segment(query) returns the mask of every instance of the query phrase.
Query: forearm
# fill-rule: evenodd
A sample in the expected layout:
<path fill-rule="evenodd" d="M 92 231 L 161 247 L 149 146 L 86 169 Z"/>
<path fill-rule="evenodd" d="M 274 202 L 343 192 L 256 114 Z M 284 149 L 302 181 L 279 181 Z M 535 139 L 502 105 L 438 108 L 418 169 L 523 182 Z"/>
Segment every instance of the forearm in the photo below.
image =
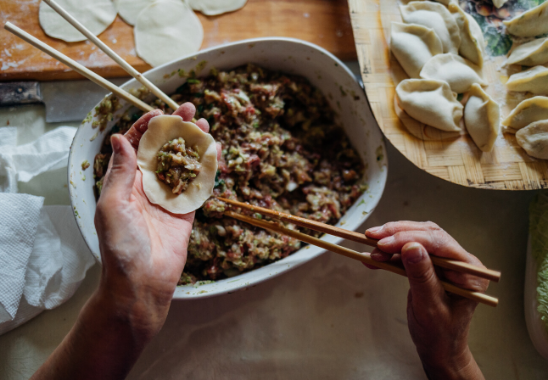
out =
<path fill-rule="evenodd" d="M 432 359 L 424 355 L 420 355 L 424 370 L 429 380 L 436 380 L 440 379 L 447 380 L 483 380 L 485 379 L 470 350 L 467 347 L 465 351 L 460 357 L 452 357 L 446 360 Z"/>
<path fill-rule="evenodd" d="M 138 358 L 145 346 L 156 332 L 155 328 L 136 316 L 143 311 L 139 302 L 124 305 L 120 305 L 105 292 L 98 290 L 83 308 L 74 326 L 59 346 L 50 357 L 31 379 L 35 380 L 52 379 L 58 380 L 87 379 L 100 379 L 104 380 L 125 378 Z"/>

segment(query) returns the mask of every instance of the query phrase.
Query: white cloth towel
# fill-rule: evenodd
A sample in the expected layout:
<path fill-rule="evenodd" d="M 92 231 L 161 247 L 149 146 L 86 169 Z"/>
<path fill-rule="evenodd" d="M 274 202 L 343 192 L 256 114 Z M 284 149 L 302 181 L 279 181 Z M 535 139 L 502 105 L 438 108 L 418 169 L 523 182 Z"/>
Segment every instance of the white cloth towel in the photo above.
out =
<path fill-rule="evenodd" d="M 31 143 L 16 147 L 17 127 L 2 127 L 0 131 L 0 335 L 31 319 L 45 309 L 52 309 L 62 304 L 72 296 L 85 276 L 86 271 L 94 264 L 94 259 L 86 245 L 78 229 L 70 206 L 43 206 L 44 198 L 25 194 L 16 194 L 18 181 L 28 182 L 36 175 L 66 166 L 70 145 L 77 129 L 70 127 L 59 127 Z"/>

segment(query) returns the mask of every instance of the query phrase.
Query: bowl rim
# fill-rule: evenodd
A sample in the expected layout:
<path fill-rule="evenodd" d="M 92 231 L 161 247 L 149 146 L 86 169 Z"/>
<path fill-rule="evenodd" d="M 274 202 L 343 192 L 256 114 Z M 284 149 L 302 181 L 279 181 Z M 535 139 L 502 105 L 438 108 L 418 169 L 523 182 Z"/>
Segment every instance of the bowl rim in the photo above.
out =
<path fill-rule="evenodd" d="M 240 45 L 268 42 L 286 42 L 306 46 L 325 55 L 333 61 L 352 78 L 353 82 L 361 89 L 371 116 L 371 120 L 379 130 L 380 142 L 385 158 L 382 163 L 384 172 L 379 188 L 379 196 L 372 200 L 368 217 L 373 213 L 384 193 L 387 180 L 389 165 L 386 155 L 386 149 L 385 138 L 381 131 L 372 109 L 365 90 L 354 73 L 337 57 L 322 47 L 304 40 L 287 37 L 260 37 L 236 41 L 211 47 L 189 54 L 185 55 L 144 72 L 142 75 L 146 77 L 164 69 L 172 64 L 194 58 L 199 58 L 200 55 Z M 273 274 L 260 279 L 241 283 L 223 291 L 177 295 L 182 286 L 176 286 L 172 300 L 205 299 L 248 289 L 264 281 L 281 275 L 289 270 L 281 270 Z M 72 152 L 76 140 L 84 130 L 80 126 L 77 130 L 70 148 L 67 170 L 67 183 L 71 182 L 71 168 L 75 164 Z M 293 261 L 290 270 L 318 257 L 328 251 L 320 248 L 317 254 L 312 255 L 305 260 Z M 93 252 L 78 220 L 77 213 L 72 212 L 80 233 L 89 249 Z M 75 208 L 73 193 L 76 189 L 69 185 L 68 188 L 71 207 Z M 119 86 L 123 89 L 138 82 L 134 77 Z M 340 244 L 344 239 L 339 237 L 329 236 L 334 244 Z M 267 265 L 270 267 L 281 262 L 285 264 L 290 256 Z M 96 260 L 102 265 L 102 261 L 93 255 Z M 101 101 L 112 94 L 108 93 Z M 362 221 L 363 225 L 367 218 Z M 254 272 L 252 270 L 246 273 Z"/>

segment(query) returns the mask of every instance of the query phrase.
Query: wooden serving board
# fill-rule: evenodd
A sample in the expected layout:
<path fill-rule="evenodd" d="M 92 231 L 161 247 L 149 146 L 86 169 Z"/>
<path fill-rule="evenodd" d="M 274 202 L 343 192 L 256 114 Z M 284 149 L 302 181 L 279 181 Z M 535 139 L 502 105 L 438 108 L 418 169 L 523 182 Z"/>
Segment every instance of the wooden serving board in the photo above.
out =
<path fill-rule="evenodd" d="M 519 147 L 513 134 L 504 133 L 497 139 L 494 150 L 489 153 L 483 153 L 476 146 L 468 134 L 449 140 L 441 140 L 441 134 L 431 136 L 432 141 L 424 141 L 410 134 L 397 116 L 394 98 L 397 84 L 408 77 L 389 50 L 390 26 L 392 21 L 402 22 L 397 0 L 348 0 L 358 56 L 367 95 L 378 124 L 385 135 L 396 148 L 418 167 L 439 178 L 465 186 L 488 189 L 525 190 L 548 188 L 548 161 L 535 159 L 529 156 Z M 507 54 L 513 43 L 510 37 L 503 33 L 501 20 L 534 5 L 535 0 L 523 0 L 511 1 L 498 11 L 488 0 L 460 0 L 461 7 L 479 21 L 487 43 L 484 74 L 489 83 L 486 90 L 501 106 L 501 116 L 505 118 L 519 102 L 532 96 L 519 93 L 508 93 L 504 85 L 509 76 L 521 68 L 503 66 Z"/>
<path fill-rule="evenodd" d="M 256 37 L 277 36 L 298 38 L 320 45 L 343 60 L 352 60 L 357 58 L 346 0 L 249 0 L 244 8 L 238 11 L 214 17 L 208 17 L 198 13 L 204 29 L 205 37 L 201 49 L 234 41 Z M 9 21 L 104 77 L 128 76 L 116 64 L 89 42 L 68 43 L 46 36 L 40 26 L 38 16 L 39 0 L 0 0 L 0 27 Z M 40 80 L 51 80 L 80 78 L 78 74 L 14 36 L 2 28 L 0 32 L 0 81 L 27 79 Z M 133 28 L 118 17 L 112 25 L 98 37 L 138 70 L 142 72 L 151 68 L 146 63 L 136 56 L 133 34 Z"/>

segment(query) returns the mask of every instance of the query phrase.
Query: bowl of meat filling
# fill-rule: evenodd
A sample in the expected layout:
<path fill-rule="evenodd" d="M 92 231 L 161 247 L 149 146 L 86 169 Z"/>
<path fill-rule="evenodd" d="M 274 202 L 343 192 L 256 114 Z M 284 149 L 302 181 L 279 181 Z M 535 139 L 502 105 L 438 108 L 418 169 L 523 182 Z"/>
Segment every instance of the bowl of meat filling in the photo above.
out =
<path fill-rule="evenodd" d="M 387 161 L 383 139 L 364 92 L 351 72 L 334 56 L 318 46 L 299 40 L 283 38 L 263 38 L 243 41 L 208 49 L 150 70 L 144 75 L 178 103 L 193 102 L 197 110 L 196 117 L 209 120 L 211 137 L 222 146 L 221 159 L 218 163 L 212 195 L 233 199 L 353 230 L 358 229 L 373 211 L 382 196 L 387 176 Z M 251 226 L 223 215 L 226 205 L 212 196 L 197 210 L 188 252 L 188 260 L 174 295 L 178 299 L 207 297 L 242 290 L 294 268 L 322 254 L 325 250 L 302 243 L 292 238 Z M 96 259 L 100 261 L 99 245 L 94 223 L 96 205 L 112 151 L 109 142 L 111 133 L 125 133 L 143 113 L 110 94 L 89 113 L 76 134 L 69 157 L 69 190 L 75 217 L 83 236 Z M 158 176 L 171 191 L 181 192 L 203 173 L 198 162 L 182 176 L 179 172 L 176 185 L 168 180 L 175 167 L 161 166 L 173 161 L 170 155 L 181 154 L 184 142 L 175 138 L 165 143 L 158 155 Z M 172 112 L 164 103 L 154 97 L 134 79 L 121 87 L 167 114 Z M 320 237 L 336 244 L 343 239 L 331 236 Z M 193 151 L 187 151 L 185 161 L 195 158 Z M 288 228 L 301 229 L 294 225 L 286 224 Z"/>

